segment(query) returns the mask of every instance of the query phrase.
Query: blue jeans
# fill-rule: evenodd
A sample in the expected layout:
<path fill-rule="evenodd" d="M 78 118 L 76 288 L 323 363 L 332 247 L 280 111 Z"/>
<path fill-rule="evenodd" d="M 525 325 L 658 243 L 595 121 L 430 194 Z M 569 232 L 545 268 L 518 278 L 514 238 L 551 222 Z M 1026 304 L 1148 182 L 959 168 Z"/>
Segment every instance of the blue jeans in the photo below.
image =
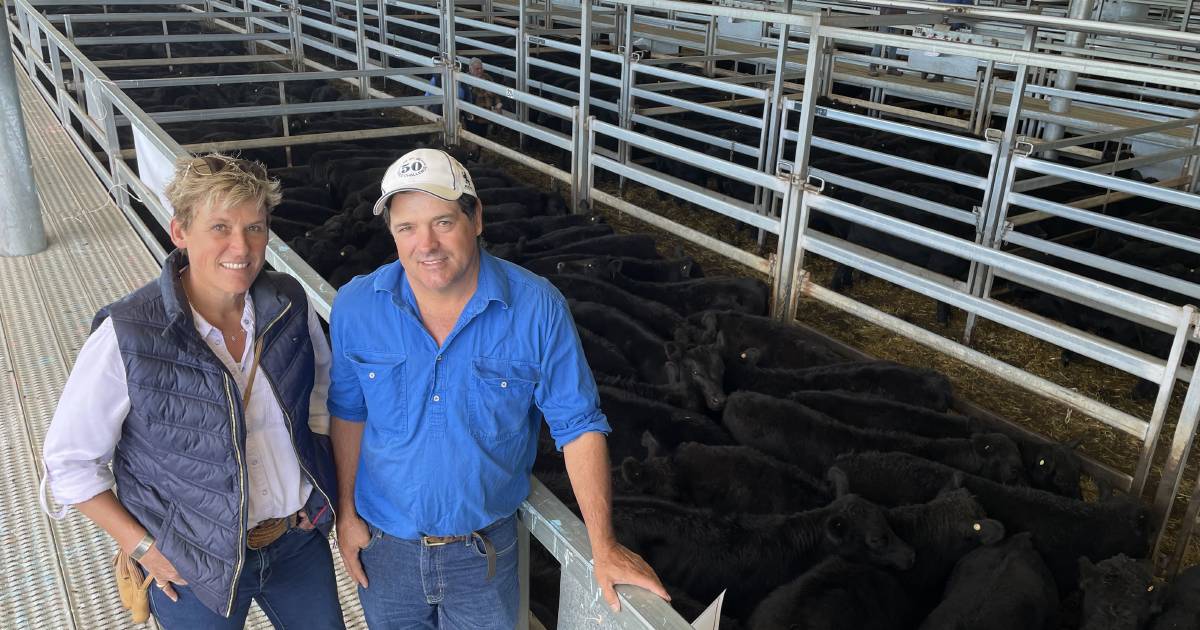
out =
<path fill-rule="evenodd" d="M 463 628 L 509 630 L 516 625 L 519 596 L 517 538 L 517 522 L 514 514 L 478 531 L 492 542 L 496 555 L 496 574 L 488 580 L 488 560 L 484 545 L 478 539 L 427 548 L 420 541 L 393 537 L 370 525 L 371 541 L 360 551 L 360 559 L 369 584 L 367 589 L 359 588 L 359 596 L 368 626 L 372 630 L 427 628 L 459 629 Z"/>
<path fill-rule="evenodd" d="M 304 530 L 293 527 L 271 544 L 259 550 L 247 549 L 231 616 L 227 619 L 205 607 L 186 586 L 174 586 L 180 600 L 173 602 L 153 584 L 149 587 L 151 611 L 163 630 L 240 630 L 244 628 L 251 601 L 257 601 L 276 629 L 345 630 L 329 543 L 317 530 Z"/>

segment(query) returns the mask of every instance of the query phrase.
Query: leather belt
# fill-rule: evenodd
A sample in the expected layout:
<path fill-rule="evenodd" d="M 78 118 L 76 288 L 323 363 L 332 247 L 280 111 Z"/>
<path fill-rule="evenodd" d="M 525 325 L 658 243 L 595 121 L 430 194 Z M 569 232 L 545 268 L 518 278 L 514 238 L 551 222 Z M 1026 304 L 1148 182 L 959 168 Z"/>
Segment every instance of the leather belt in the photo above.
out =
<path fill-rule="evenodd" d="M 421 536 L 420 541 L 423 546 L 428 547 L 437 547 L 460 542 L 468 543 L 474 539 L 479 539 L 483 544 L 488 562 L 488 569 L 487 578 L 489 581 L 495 576 L 497 560 L 494 545 L 486 535 L 477 531 L 467 535 L 453 536 Z"/>
<path fill-rule="evenodd" d="M 289 529 L 296 526 L 300 520 L 298 512 L 287 516 L 267 519 L 259 523 L 247 532 L 247 547 L 255 550 L 263 548 L 273 543 Z"/>

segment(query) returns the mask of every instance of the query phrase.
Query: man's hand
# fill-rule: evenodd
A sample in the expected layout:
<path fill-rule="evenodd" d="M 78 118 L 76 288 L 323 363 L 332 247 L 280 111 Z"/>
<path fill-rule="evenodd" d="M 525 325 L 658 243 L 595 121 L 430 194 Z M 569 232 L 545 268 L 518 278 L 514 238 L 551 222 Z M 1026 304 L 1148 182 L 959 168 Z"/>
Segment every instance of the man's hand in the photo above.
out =
<path fill-rule="evenodd" d="M 355 514 L 343 514 L 339 518 L 337 524 L 337 540 L 339 551 L 347 571 L 352 580 L 364 589 L 368 587 L 367 577 L 362 567 L 359 554 L 362 549 L 370 543 L 370 534 L 366 523 Z"/>
<path fill-rule="evenodd" d="M 167 597 L 173 601 L 178 601 L 178 596 L 174 589 L 172 584 L 187 585 L 187 581 L 181 578 L 173 565 L 158 549 L 157 545 L 152 545 L 139 562 L 145 571 L 154 578 L 156 586 L 162 590 Z"/>
<path fill-rule="evenodd" d="M 617 584 L 628 584 L 643 588 L 657 595 L 665 600 L 670 602 L 670 597 L 655 573 L 641 557 L 618 543 L 614 542 L 593 550 L 594 576 L 604 598 L 614 612 L 620 612 L 620 603 L 614 587 Z"/>

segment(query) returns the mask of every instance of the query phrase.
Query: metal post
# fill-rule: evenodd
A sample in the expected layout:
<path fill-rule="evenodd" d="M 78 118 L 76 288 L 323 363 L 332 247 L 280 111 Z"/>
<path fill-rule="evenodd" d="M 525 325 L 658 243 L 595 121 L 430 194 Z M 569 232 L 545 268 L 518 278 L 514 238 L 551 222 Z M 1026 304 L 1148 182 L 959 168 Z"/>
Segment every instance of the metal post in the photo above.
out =
<path fill-rule="evenodd" d="M 245 34 L 253 34 L 255 31 L 255 26 L 251 17 L 247 17 L 243 19 L 244 25 Z M 251 40 L 246 42 L 247 54 L 254 55 L 258 54 L 257 42 Z M 243 10 L 247 13 L 251 13 L 254 9 L 252 4 L 252 0 L 243 0 Z"/>
<path fill-rule="evenodd" d="M 622 129 L 632 129 L 632 123 L 634 71 L 633 64 L 640 60 L 640 53 L 635 55 L 632 49 L 632 38 L 634 18 L 634 7 L 630 5 L 624 5 L 618 4 L 619 9 L 623 12 L 623 18 L 620 30 L 622 34 L 623 47 L 620 51 L 622 56 L 621 77 L 621 85 L 619 95 L 618 108 L 619 124 Z M 618 147 L 618 159 L 621 164 L 629 165 L 630 151 L 628 144 L 623 140 L 619 140 Z M 624 194 L 627 181 L 623 174 L 619 179 L 619 193 Z"/>
<path fill-rule="evenodd" d="M 441 0 L 441 29 L 442 47 L 444 54 L 442 61 L 443 66 L 442 83 L 444 94 L 443 114 L 445 127 L 445 145 L 457 145 L 459 123 L 457 109 L 457 79 L 455 74 L 457 66 L 456 46 L 454 17 L 455 5 L 454 0 Z"/>
<path fill-rule="evenodd" d="M 786 60 L 790 35 L 790 28 L 788 24 L 781 24 L 778 48 L 776 55 L 776 69 L 768 102 L 764 104 L 764 116 L 765 124 L 760 136 L 758 170 L 772 174 L 777 170 L 776 147 L 782 135 L 782 117 L 784 103 L 782 97 L 783 84 L 786 71 Z M 755 186 L 755 205 L 760 213 L 765 215 L 770 214 L 774 201 L 774 192 Z M 792 10 L 792 0 L 786 0 L 783 12 L 790 14 Z M 759 244 L 763 243 L 763 232 L 759 230 Z"/>
<path fill-rule="evenodd" d="M 518 23 L 516 35 L 516 58 L 515 62 L 516 78 L 516 88 L 518 92 L 528 93 L 529 67 L 528 61 L 529 55 L 529 45 L 527 37 L 527 22 L 528 18 L 527 7 L 528 0 L 518 0 Z M 529 106 L 525 103 L 517 100 L 516 111 L 518 120 L 522 123 L 529 123 Z M 527 138 L 525 134 L 519 134 L 519 145 L 522 149 L 526 148 Z"/>
<path fill-rule="evenodd" d="M 384 45 L 389 45 L 389 40 L 387 20 L 387 9 L 386 0 L 378 0 L 376 9 L 378 14 L 377 18 L 378 36 L 378 42 Z M 390 57 L 387 53 L 380 52 L 380 68 L 388 68 L 390 64 Z"/>
<path fill-rule="evenodd" d="M 716 63 L 710 58 L 715 54 L 717 37 L 717 15 L 710 15 L 706 27 L 703 53 L 707 58 L 704 64 L 704 75 L 712 78 L 715 74 Z"/>
<path fill-rule="evenodd" d="M 579 103 L 574 120 L 574 127 L 572 153 L 572 208 L 575 213 L 585 212 L 589 194 L 583 190 L 584 185 L 590 186 L 590 182 L 585 182 L 584 171 L 588 162 L 586 154 L 588 133 L 587 123 L 590 112 L 591 52 L 593 27 L 592 20 L 592 0 L 581 0 L 581 22 L 579 80 Z"/>
<path fill-rule="evenodd" d="M 302 33 L 301 12 L 300 6 L 298 0 L 289 0 L 288 11 L 289 11 L 288 22 L 292 37 L 291 42 L 291 53 L 292 57 L 293 71 L 300 72 L 304 67 L 304 49 Z M 386 54 L 384 57 L 386 63 Z"/>
<path fill-rule="evenodd" d="M 1200 420 L 1200 379 L 1193 379 L 1188 388 L 1167 458 L 1163 465 L 1162 476 L 1157 489 L 1153 506 L 1153 511 L 1158 528 L 1154 541 L 1154 551 L 1151 557 L 1157 567 L 1162 559 L 1161 555 L 1163 538 L 1168 526 L 1168 517 L 1178 492 L 1187 460 L 1194 442 L 1197 425 Z M 1186 544 L 1187 540 L 1179 540 L 1176 544 Z"/>
<path fill-rule="evenodd" d="M 529 621 L 530 613 L 529 605 L 530 589 L 529 575 L 530 563 L 530 530 L 523 520 L 519 523 L 517 534 L 518 546 L 519 588 L 519 600 L 517 630 L 527 630 L 531 627 Z M 519 518 L 522 512 L 518 512 Z M 523 4 L 525 0 L 520 0 Z"/>
<path fill-rule="evenodd" d="M 998 247 L 1002 239 L 1001 229 L 1006 212 L 1007 193 L 1016 172 L 1012 165 L 1012 159 L 1016 146 L 1017 126 L 1021 111 L 1022 97 L 1026 86 L 1028 71 L 1028 64 L 1019 64 L 1016 69 L 1004 134 L 998 144 L 989 169 L 989 187 L 986 191 L 977 221 L 976 241 L 989 247 Z M 990 267 L 971 261 L 968 277 L 968 291 L 975 296 L 985 298 L 990 288 Z M 975 313 L 968 313 L 963 335 L 963 343 L 968 345 L 976 320 Z M 1037 27 L 1028 26 L 1023 49 L 1033 51 L 1037 36 Z"/>
<path fill-rule="evenodd" d="M 10 41 L 7 10 L 0 18 L 0 38 L 6 49 L 0 53 L 0 125 L 2 125 L 4 142 L 0 142 L 0 168 L 4 174 L 0 179 L 0 256 L 24 256 L 42 251 L 47 245 L 36 184 L 31 169 L 32 162 L 26 134 L 17 81 L 14 57 L 7 48 Z"/>
<path fill-rule="evenodd" d="M 821 33 L 821 15 L 814 15 L 810 26 L 809 49 L 805 71 L 804 92 L 799 124 L 796 148 L 793 160 L 792 184 L 786 196 L 780 238 L 780 246 L 776 266 L 773 316 L 791 321 L 796 317 L 798 288 L 803 276 L 803 240 L 806 226 L 802 225 L 804 185 L 808 175 L 812 133 L 820 91 L 817 87 L 821 84 L 820 72 L 824 65 L 825 39 Z"/>
<path fill-rule="evenodd" d="M 364 71 L 368 69 L 369 65 L 365 16 L 365 0 L 355 0 L 356 17 L 356 24 L 355 42 L 357 57 L 357 69 Z M 370 78 L 364 75 L 359 80 L 360 99 L 369 99 L 371 95 L 370 86 Z"/>
<path fill-rule="evenodd" d="M 1069 18 L 1084 20 L 1091 14 L 1093 0 L 1071 0 L 1069 10 Z M 1078 76 L 1076 72 L 1059 69 L 1057 73 L 1056 88 L 1063 90 L 1075 90 Z M 1087 33 L 1079 31 L 1071 31 L 1066 33 L 1064 44 L 1069 48 L 1082 49 L 1086 43 Z M 1043 137 L 1046 141 L 1060 140 L 1064 136 L 1065 130 L 1062 124 L 1050 123 L 1045 126 Z M 1069 98 L 1056 96 L 1051 98 L 1049 107 L 1051 112 L 1058 113 L 1066 113 L 1070 108 L 1071 102 Z M 1055 160 L 1057 152 L 1051 151 L 1046 153 L 1046 159 Z M 1063 54 L 1074 56 L 1071 52 Z"/>

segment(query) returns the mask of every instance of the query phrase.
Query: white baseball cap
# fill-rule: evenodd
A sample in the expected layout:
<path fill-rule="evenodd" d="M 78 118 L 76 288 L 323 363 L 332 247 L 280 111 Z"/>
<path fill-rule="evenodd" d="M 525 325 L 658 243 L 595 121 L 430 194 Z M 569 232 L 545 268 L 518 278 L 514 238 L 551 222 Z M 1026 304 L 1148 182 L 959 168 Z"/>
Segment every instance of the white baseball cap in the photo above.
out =
<path fill-rule="evenodd" d="M 445 151 L 427 148 L 421 148 L 408 152 L 388 167 L 383 177 L 381 187 L 382 195 L 374 205 L 373 213 L 379 216 L 387 206 L 392 195 L 400 192 L 413 191 L 421 191 L 449 201 L 455 201 L 465 194 L 477 197 L 471 177 L 465 167 Z"/>

